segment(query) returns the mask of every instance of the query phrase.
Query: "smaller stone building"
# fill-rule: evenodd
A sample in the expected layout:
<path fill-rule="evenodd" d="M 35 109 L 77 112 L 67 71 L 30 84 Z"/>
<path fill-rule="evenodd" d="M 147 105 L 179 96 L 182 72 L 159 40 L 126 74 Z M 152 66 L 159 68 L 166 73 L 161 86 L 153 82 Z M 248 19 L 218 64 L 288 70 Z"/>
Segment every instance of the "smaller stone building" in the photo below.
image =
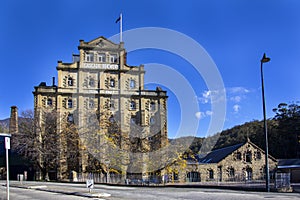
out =
<path fill-rule="evenodd" d="M 201 158 L 198 156 L 195 160 L 191 161 L 192 160 L 187 161 L 186 171 L 180 173 L 186 173 L 179 176 L 180 177 L 185 177 L 185 180 L 181 180 L 179 181 L 194 182 L 237 182 L 244 181 L 261 180 L 265 180 L 265 152 L 260 148 L 249 140 L 247 142 L 230 146 L 212 151 L 205 156 Z M 276 168 L 277 163 L 276 159 L 269 155 L 269 164 L 270 176 Z"/>

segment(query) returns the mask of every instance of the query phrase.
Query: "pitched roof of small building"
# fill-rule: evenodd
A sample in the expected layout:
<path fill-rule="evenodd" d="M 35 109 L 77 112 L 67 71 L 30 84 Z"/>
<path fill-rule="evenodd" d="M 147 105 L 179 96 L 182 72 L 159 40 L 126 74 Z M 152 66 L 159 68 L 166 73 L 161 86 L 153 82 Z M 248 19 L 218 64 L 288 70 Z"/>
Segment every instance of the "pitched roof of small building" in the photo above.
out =
<path fill-rule="evenodd" d="M 300 159 L 280 159 L 278 160 L 278 164 L 277 168 L 280 169 L 298 168 L 300 168 Z"/>
<path fill-rule="evenodd" d="M 233 152 L 245 144 L 246 143 L 240 143 L 235 145 L 222 148 L 218 149 L 215 150 L 209 153 L 204 157 L 203 158 L 199 158 L 199 162 L 202 163 L 217 163 L 224 159 L 226 157 Z"/>

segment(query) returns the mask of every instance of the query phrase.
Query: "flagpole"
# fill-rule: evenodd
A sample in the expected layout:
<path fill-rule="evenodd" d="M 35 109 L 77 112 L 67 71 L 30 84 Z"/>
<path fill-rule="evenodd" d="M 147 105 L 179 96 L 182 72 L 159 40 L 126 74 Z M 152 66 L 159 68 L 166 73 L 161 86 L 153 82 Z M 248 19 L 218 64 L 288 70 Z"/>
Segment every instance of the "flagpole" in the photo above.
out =
<path fill-rule="evenodd" d="M 123 42 L 122 33 L 122 20 L 123 22 L 122 17 L 122 13 L 120 13 L 120 42 Z"/>

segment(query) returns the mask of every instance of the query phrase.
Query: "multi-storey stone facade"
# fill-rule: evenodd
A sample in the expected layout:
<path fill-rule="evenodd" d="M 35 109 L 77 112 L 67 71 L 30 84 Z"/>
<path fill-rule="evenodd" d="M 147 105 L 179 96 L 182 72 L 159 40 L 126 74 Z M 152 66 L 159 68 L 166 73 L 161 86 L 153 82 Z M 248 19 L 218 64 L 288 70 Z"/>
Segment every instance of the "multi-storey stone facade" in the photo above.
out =
<path fill-rule="evenodd" d="M 95 132 L 100 132 L 105 134 L 110 138 L 109 131 L 113 130 L 115 147 L 124 151 L 142 153 L 156 150 L 166 145 L 168 141 L 167 134 L 167 93 L 158 87 L 154 90 L 145 90 L 144 85 L 144 79 L 145 71 L 143 65 L 137 66 L 131 66 L 127 65 L 126 58 L 127 54 L 123 42 L 116 44 L 103 37 L 100 37 L 88 42 L 81 39 L 78 48 L 79 52 L 78 56 L 73 54 L 73 61 L 70 63 L 65 63 L 58 61 L 57 69 L 58 75 L 58 81 L 57 86 L 54 80 L 52 85 L 48 86 L 43 82 L 34 88 L 34 99 L 35 117 L 40 125 L 42 126 L 45 113 L 53 111 L 57 112 L 57 134 L 63 133 L 65 127 L 71 125 L 77 125 L 77 132 L 82 138 L 84 134 L 95 134 Z M 79 141 L 77 163 L 75 168 L 70 169 L 68 162 L 68 138 L 60 137 L 57 148 L 60 148 L 59 159 L 59 164 L 56 170 L 58 179 L 63 179 L 68 178 L 71 170 L 82 172 L 86 172 L 90 166 L 91 153 L 88 148 L 88 142 Z M 99 129 L 93 131 L 83 131 L 80 129 L 91 127 L 91 119 L 94 115 L 98 121 Z M 127 165 L 121 169 L 127 171 L 130 167 L 131 159 L 129 154 Z M 99 153 L 106 154 L 106 150 L 100 145 L 98 147 Z M 37 134 L 41 136 L 43 133 L 42 129 Z M 39 162 L 43 162 L 42 155 Z"/>
<path fill-rule="evenodd" d="M 265 180 L 265 152 L 255 144 L 248 140 L 247 142 L 215 150 L 209 153 L 204 157 L 197 160 L 189 160 L 187 166 L 186 170 L 182 171 L 180 175 L 181 181 L 194 182 L 237 182 L 244 181 L 261 180 Z M 276 159 L 269 155 L 268 161 L 269 163 L 269 169 L 273 174 L 276 169 L 277 163 Z"/>

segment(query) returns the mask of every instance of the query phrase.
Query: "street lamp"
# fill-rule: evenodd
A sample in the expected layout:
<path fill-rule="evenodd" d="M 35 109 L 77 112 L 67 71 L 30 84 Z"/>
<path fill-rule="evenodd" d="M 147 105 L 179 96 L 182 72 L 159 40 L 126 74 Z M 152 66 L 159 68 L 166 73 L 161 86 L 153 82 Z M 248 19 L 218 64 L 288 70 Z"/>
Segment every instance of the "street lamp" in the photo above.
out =
<path fill-rule="evenodd" d="M 261 60 L 261 75 L 262 93 L 263 109 L 264 125 L 265 143 L 265 161 L 266 179 L 266 191 L 269 192 L 270 190 L 270 180 L 269 171 L 268 154 L 268 138 L 267 129 L 266 112 L 265 99 L 264 90 L 264 86 L 263 69 L 263 63 L 266 63 L 270 61 L 270 58 L 266 57 L 266 56 L 265 52 Z"/>

